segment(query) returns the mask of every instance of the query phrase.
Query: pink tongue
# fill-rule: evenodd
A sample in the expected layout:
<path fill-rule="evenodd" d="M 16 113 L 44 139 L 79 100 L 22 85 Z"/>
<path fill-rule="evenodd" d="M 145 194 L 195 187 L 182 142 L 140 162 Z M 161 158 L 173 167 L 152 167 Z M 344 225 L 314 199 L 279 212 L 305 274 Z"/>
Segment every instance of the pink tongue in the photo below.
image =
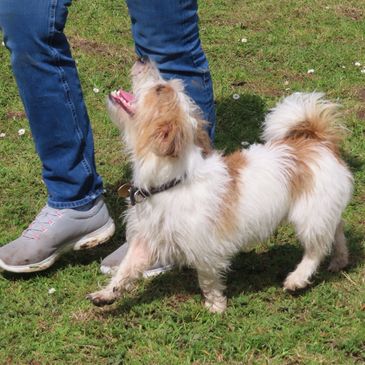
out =
<path fill-rule="evenodd" d="M 134 99 L 134 95 L 125 91 L 121 89 L 118 92 L 118 96 L 122 98 L 128 102 L 132 102 Z"/>

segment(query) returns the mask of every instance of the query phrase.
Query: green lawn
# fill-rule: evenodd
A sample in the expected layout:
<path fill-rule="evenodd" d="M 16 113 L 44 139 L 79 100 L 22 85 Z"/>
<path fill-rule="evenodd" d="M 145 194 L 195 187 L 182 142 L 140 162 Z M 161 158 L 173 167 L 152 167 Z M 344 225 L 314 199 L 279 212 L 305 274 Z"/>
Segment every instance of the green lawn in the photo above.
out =
<path fill-rule="evenodd" d="M 118 133 L 105 114 L 105 94 L 119 86 L 129 87 L 128 71 L 135 57 L 126 5 L 122 0 L 78 0 L 72 5 L 66 31 L 71 41 L 94 130 L 98 168 L 104 179 L 107 190 L 106 201 L 118 225 L 116 234 L 108 245 L 88 252 L 67 255 L 48 271 L 31 275 L 0 275 L 0 364 L 311 364 L 365 364 L 365 281 L 364 277 L 365 219 L 365 73 L 355 62 L 365 66 L 365 3 L 360 1 L 310 0 L 291 1 L 287 0 L 206 0 L 200 2 L 201 38 L 210 63 L 214 83 L 218 119 L 216 143 L 218 148 L 231 151 L 245 142 L 259 141 L 260 125 L 265 113 L 281 96 L 296 91 L 323 91 L 343 105 L 344 122 L 350 131 L 343 145 L 343 153 L 355 176 L 355 191 L 353 199 L 344 215 L 351 254 L 351 264 L 345 273 L 329 274 L 323 265 L 311 288 L 295 296 L 283 292 L 281 284 L 286 274 L 294 268 L 301 255 L 301 249 L 289 226 L 281 228 L 274 237 L 254 251 L 237 257 L 228 276 L 228 311 L 223 315 L 214 315 L 204 311 L 195 273 L 190 270 L 174 271 L 151 281 L 142 281 L 134 292 L 107 309 L 95 308 L 83 297 L 108 280 L 99 272 L 100 259 L 124 242 L 124 229 L 119 218 L 125 208 L 122 200 L 115 195 L 118 183 L 130 175 L 126 158 L 122 153 Z M 31 221 L 45 202 L 46 192 L 40 176 L 40 163 L 35 153 L 29 129 L 11 72 L 8 51 L 0 45 L 0 133 L 6 133 L 0 140 L 0 245 L 16 238 Z M 25 128 L 25 135 L 18 136 L 19 128 Z M 232 99 L 233 94 L 240 94 L 239 100 Z"/>

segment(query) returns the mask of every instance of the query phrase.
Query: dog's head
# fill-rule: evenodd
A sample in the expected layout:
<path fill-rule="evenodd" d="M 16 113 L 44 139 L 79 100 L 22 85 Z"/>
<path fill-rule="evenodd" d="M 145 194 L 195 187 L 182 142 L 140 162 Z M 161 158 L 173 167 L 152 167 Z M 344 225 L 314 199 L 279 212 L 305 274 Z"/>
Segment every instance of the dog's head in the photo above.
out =
<path fill-rule="evenodd" d="M 120 128 L 123 133 L 126 145 L 136 159 L 145 159 L 151 155 L 158 158 L 177 160 L 184 157 L 184 154 L 194 146 L 199 146 L 206 155 L 211 149 L 208 135 L 205 131 L 205 124 L 200 115 L 200 110 L 184 92 L 184 87 L 181 80 L 176 80 L 165 81 L 161 76 L 155 64 L 147 59 L 143 58 L 137 61 L 132 68 L 132 94 L 122 90 L 112 92 L 109 96 L 108 109 L 114 123 Z"/>

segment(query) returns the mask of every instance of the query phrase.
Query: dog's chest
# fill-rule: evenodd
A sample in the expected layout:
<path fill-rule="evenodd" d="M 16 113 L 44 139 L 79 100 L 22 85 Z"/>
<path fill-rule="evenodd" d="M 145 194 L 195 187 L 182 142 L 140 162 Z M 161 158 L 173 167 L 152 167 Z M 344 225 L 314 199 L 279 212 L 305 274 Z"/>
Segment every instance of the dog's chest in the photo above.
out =
<path fill-rule="evenodd" d="M 177 243 L 181 240 L 186 240 L 193 236 L 198 237 L 203 229 L 208 226 L 212 220 L 212 214 L 214 214 L 214 204 L 207 204 L 207 199 L 201 194 L 191 191 L 188 192 L 183 189 L 176 189 L 175 191 L 167 192 L 150 197 L 143 202 L 138 204 L 131 209 L 127 225 L 135 228 L 146 237 L 150 239 L 162 241 L 174 241 Z"/>

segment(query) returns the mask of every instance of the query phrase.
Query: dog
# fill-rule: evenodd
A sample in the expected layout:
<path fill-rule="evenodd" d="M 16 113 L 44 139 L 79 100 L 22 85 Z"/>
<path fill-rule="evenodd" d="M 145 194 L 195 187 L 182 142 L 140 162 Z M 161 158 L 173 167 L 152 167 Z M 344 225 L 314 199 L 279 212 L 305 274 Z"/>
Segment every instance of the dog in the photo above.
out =
<path fill-rule="evenodd" d="M 205 299 L 205 306 L 212 312 L 223 312 L 228 302 L 224 294 L 224 274 L 230 266 L 231 259 L 241 250 L 248 250 L 256 243 L 267 239 L 283 221 L 293 223 L 298 238 L 304 249 L 303 258 L 294 271 L 287 276 L 283 284 L 285 290 L 294 291 L 306 287 L 322 261 L 333 251 L 328 270 L 339 271 L 348 264 L 348 253 L 341 216 L 352 195 L 353 176 L 339 154 L 338 144 L 341 138 L 338 105 L 325 100 L 322 93 L 296 93 L 284 99 L 268 113 L 264 122 L 262 137 L 264 144 L 256 144 L 226 156 L 212 149 L 200 110 L 186 94 L 181 80 L 164 81 L 155 64 L 142 58 L 132 68 L 133 94 L 122 90 L 110 93 L 108 104 L 111 119 L 121 129 L 125 145 L 133 166 L 133 185 L 130 191 L 129 207 L 126 212 L 126 236 L 129 247 L 127 254 L 111 281 L 104 289 L 87 296 L 97 306 L 111 304 L 124 292 L 156 261 L 188 266 L 197 270 L 199 284 Z"/>

